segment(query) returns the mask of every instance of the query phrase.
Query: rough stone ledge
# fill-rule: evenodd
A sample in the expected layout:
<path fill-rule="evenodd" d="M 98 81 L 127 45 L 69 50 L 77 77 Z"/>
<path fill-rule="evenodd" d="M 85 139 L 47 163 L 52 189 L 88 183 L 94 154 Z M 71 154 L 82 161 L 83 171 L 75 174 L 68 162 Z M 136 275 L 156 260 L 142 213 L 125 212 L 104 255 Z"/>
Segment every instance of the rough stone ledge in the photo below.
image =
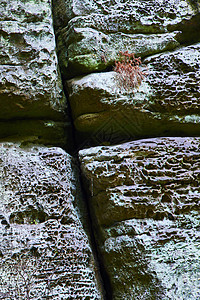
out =
<path fill-rule="evenodd" d="M 42 118 L 62 121 L 67 118 L 66 111 L 66 100 L 63 93 L 56 53 L 56 48 L 51 9 L 51 5 L 48 0 L 30 1 L 14 1 L 1 0 L 1 11 L 0 18 L 1 22 L 0 29 L 1 33 L 0 60 L 0 88 L 1 104 L 0 119 L 27 118 Z"/>
<path fill-rule="evenodd" d="M 19 141 L 22 145 L 35 144 L 39 144 L 51 146 L 56 146 L 60 147 L 64 149 L 69 153 L 73 153 L 74 149 L 71 127 L 71 123 L 67 122 L 47 120 L 32 120 L 14 120 L 0 121 L 0 142 L 14 142 Z"/>
<path fill-rule="evenodd" d="M 100 254 L 111 285 L 112 299 L 147 299 L 198 299 L 200 292 L 198 281 L 199 273 L 200 245 L 199 225 L 200 219 L 200 187 L 200 138 L 181 137 L 168 137 L 141 140 L 114 146 L 101 146 L 79 151 L 82 174 L 93 220 L 93 225 Z"/>
<path fill-rule="evenodd" d="M 77 77 L 66 82 L 66 86 L 68 90 L 70 104 L 75 127 L 78 137 L 82 144 L 82 148 L 88 144 L 97 145 L 106 143 L 115 144 L 122 142 L 145 137 L 168 136 L 200 136 L 200 101 L 199 85 L 200 79 L 200 69 L 199 65 L 200 55 L 200 43 L 194 45 L 181 47 L 175 51 L 155 55 L 145 60 L 147 67 L 149 73 L 138 89 L 125 90 L 119 83 L 116 76 L 117 72 L 109 72 L 95 73 L 85 76 Z"/>
<path fill-rule="evenodd" d="M 191 44 L 200 41 L 199 33 L 200 25 L 199 26 L 200 15 L 199 5 L 194 1 L 170 0 L 162 2 L 157 0 L 149 1 L 112 1 L 112 5 L 109 1 L 100 2 L 96 1 L 83 1 L 53 0 L 53 6 L 54 22 L 57 38 L 58 56 L 62 74 L 67 79 L 83 74 L 104 70 L 111 67 L 118 58 L 118 52 L 127 50 L 143 57 L 166 51 L 173 50 L 181 44 Z"/>

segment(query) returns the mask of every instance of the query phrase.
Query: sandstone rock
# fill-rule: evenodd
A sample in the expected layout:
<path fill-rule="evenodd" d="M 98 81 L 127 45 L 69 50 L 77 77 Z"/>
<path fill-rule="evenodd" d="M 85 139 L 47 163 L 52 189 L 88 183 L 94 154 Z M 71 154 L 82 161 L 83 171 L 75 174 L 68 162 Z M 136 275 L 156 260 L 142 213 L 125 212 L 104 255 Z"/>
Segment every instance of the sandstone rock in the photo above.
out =
<path fill-rule="evenodd" d="M 186 47 L 180 48 L 179 50 L 169 53 L 159 55 L 148 58 L 144 61 L 148 64 L 149 73 L 148 80 L 153 90 L 153 94 L 152 97 L 155 103 L 152 103 L 152 110 L 156 110 L 164 112 L 174 116 L 175 119 L 180 119 L 180 121 L 186 122 L 190 119 L 197 120 L 193 122 L 198 124 L 198 117 L 200 109 L 200 104 L 199 100 L 200 94 L 200 86 L 199 82 L 200 74 L 200 68 L 199 64 L 200 56 L 200 43 L 199 43 Z"/>
<path fill-rule="evenodd" d="M 200 193 L 199 183 L 200 177 L 199 169 L 200 163 L 200 138 L 157 138 L 136 141 L 111 147 L 97 147 L 83 150 L 79 152 L 82 173 L 84 180 L 85 188 L 88 192 L 88 198 L 100 256 L 110 282 L 111 295 L 109 299 L 198 299 L 200 294 L 199 279 L 200 239 L 199 230 L 200 214 L 200 203 L 199 199 Z"/>
<path fill-rule="evenodd" d="M 57 120 L 63 120 L 65 115 L 66 103 L 62 88 L 55 49 L 55 40 L 51 15 L 51 7 L 48 0 L 41 0 L 36 2 L 30 1 L 7 1 L 3 0 L 1 3 L 1 43 L 0 66 L 0 84 L 1 106 L 0 119 L 25 118 L 43 118 Z"/>
<path fill-rule="evenodd" d="M 87 233 L 86 221 L 87 217 L 85 211 L 79 185 L 76 166 L 70 155 L 66 154 L 62 149 L 37 146 L 23 148 L 21 144 L 2 143 L 0 149 L 0 171 L 1 175 L 0 190 L 0 266 L 1 272 L 0 287 L 0 299 L 32 299 L 36 300 L 47 299 L 102 299 L 100 286 L 97 279 L 95 263 Z"/>
<path fill-rule="evenodd" d="M 199 111 L 200 88 L 199 84 L 200 72 L 199 64 L 200 56 L 200 43 L 182 48 L 175 51 L 153 56 L 146 59 L 148 74 L 146 78 L 142 83 L 138 90 L 134 89 L 127 91 L 120 87 L 116 78 L 116 72 L 95 73 L 82 77 L 78 77 L 71 80 L 67 81 L 67 85 L 74 123 L 77 131 L 79 139 L 83 138 L 86 144 L 90 142 L 94 145 L 98 145 L 107 142 L 111 144 L 115 144 L 124 141 L 137 138 L 155 136 L 195 136 L 200 134 L 200 118 Z"/>
<path fill-rule="evenodd" d="M 166 34 L 152 34 L 147 37 L 145 34 L 130 34 L 120 33 L 106 34 L 90 28 L 73 28 L 72 32 L 66 32 L 63 30 L 58 39 L 58 53 L 60 65 L 64 78 L 71 78 L 77 75 L 90 73 L 96 71 L 101 71 L 110 68 L 114 65 L 115 60 L 118 60 L 119 51 L 123 51 L 127 50 L 131 53 L 133 52 L 142 57 L 169 50 L 176 48 L 179 44 L 175 39 L 177 32 Z M 68 36 L 66 43 L 62 44 L 64 39 Z"/>
<path fill-rule="evenodd" d="M 1 40 L 0 47 L 0 93 L 1 103 L 0 118 L 1 122 L 0 127 L 0 138 L 11 137 L 19 140 L 22 136 L 30 141 L 37 143 L 42 143 L 64 147 L 68 151 L 72 150 L 71 125 L 68 116 L 66 100 L 63 91 L 58 65 L 55 47 L 55 39 L 52 19 L 51 6 L 49 0 L 31 1 L 8 1 L 2 0 L 1 4 L 0 21 Z"/>
<path fill-rule="evenodd" d="M 147 1 L 99 1 L 95 0 L 87 1 L 74 1 L 54 0 L 54 23 L 58 38 L 58 53 L 61 70 L 65 78 L 69 78 L 81 74 L 104 70 L 113 65 L 119 52 L 127 50 L 143 57 L 169 50 L 173 50 L 181 43 L 199 41 L 199 21 L 200 17 L 198 4 L 193 2 L 177 0 L 163 1 L 156 0 L 145 2 Z"/>
<path fill-rule="evenodd" d="M 6 122 L 1 120 L 0 124 L 0 141 L 10 141 L 14 142 L 18 141 L 24 145 L 33 144 L 38 144 L 58 146 L 64 148 L 69 153 L 74 153 L 74 146 L 72 142 L 72 133 L 70 129 L 72 123 L 68 122 L 63 122 L 48 120 L 10 120 Z"/>
<path fill-rule="evenodd" d="M 93 28 L 98 27 L 100 31 L 117 32 L 119 31 L 124 32 L 135 32 L 152 33 L 156 31 L 159 32 L 167 32 L 167 26 L 171 25 L 180 24 L 181 21 L 190 19 L 195 14 L 199 12 L 199 5 L 198 1 L 176 1 L 172 0 L 168 1 L 151 0 L 147 2 L 143 0 L 113 1 L 85 0 L 81 1 L 73 0 L 53 0 L 54 13 L 56 14 L 55 27 L 57 30 L 66 26 L 68 22 L 76 18 L 81 26 L 91 27 L 87 24 L 91 24 Z"/>

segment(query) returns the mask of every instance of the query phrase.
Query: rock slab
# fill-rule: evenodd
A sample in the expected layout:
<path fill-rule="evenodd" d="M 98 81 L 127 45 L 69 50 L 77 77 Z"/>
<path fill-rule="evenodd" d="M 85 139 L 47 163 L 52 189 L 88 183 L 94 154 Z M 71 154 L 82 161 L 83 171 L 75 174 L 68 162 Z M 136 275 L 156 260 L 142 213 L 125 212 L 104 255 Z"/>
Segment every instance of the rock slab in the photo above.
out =
<path fill-rule="evenodd" d="M 0 113 L 0 121 L 5 123 L 0 132 L 0 138 L 4 138 L 7 126 L 8 130 L 7 136 L 19 136 L 16 132 L 15 128 L 18 124 L 14 123 L 11 131 L 10 121 L 23 120 L 39 120 L 39 129 L 36 124 L 35 136 L 37 136 L 37 143 L 44 143 L 44 141 L 48 144 L 66 147 L 67 143 L 71 148 L 70 131 L 70 123 L 68 117 L 66 99 L 64 95 L 57 59 L 55 39 L 50 1 L 46 0 L 32 1 L 19 1 L 15 0 L 11 1 L 1 0 L 0 25 L 0 104 L 1 108 Z M 58 136 L 62 121 L 62 138 L 58 141 L 54 142 L 54 134 L 52 134 L 52 127 L 55 132 L 58 127 Z M 41 123 L 45 120 L 46 122 L 52 121 L 51 128 Z M 27 128 L 32 126 L 31 122 L 24 126 Z M 21 125 L 20 131 L 22 136 L 24 127 Z M 30 133 L 26 132 L 23 135 L 33 135 L 30 129 Z M 49 134 L 49 140 L 45 139 Z M 66 136 L 63 142 L 64 135 Z"/>
<path fill-rule="evenodd" d="M 79 154 L 85 187 L 88 192 L 88 200 L 99 250 L 106 273 L 110 282 L 110 299 L 191 299 L 191 300 L 200 298 L 199 278 L 200 270 L 199 266 L 200 252 L 200 230 L 199 226 L 200 218 L 200 203 L 199 199 L 200 193 L 200 138 L 191 138 L 160 138 L 141 140 L 110 147 L 106 146 L 81 150 Z"/>
<path fill-rule="evenodd" d="M 154 0 L 148 1 L 124 1 L 120 0 L 110 1 L 86 0 L 82 1 L 54 0 L 53 2 L 54 22 L 57 39 L 59 63 L 64 77 L 69 78 L 82 74 L 105 70 L 107 68 L 113 66 L 115 60 L 117 60 L 119 51 L 123 51 L 127 50 L 143 57 L 162 52 L 172 50 L 184 43 L 193 43 L 200 40 L 199 31 L 200 27 L 199 22 L 200 18 L 199 9 L 199 5 L 194 1 L 171 0 L 165 1 Z"/>
<path fill-rule="evenodd" d="M 0 266 L 1 272 L 0 287 L 0 299 L 4 300 L 19 299 L 32 299 L 36 300 L 47 299 L 102 299 L 101 289 L 97 277 L 96 264 L 92 252 L 85 221 L 87 217 L 84 207 L 79 185 L 76 166 L 71 156 L 60 148 L 49 148 L 40 146 L 30 147 L 24 147 L 20 144 L 6 143 L 0 143 L 0 172 L 1 176 L 0 189 Z"/>
<path fill-rule="evenodd" d="M 79 139 L 84 136 L 84 140 L 90 142 L 94 145 L 99 145 L 105 143 L 116 144 L 123 141 L 147 137 L 170 136 L 200 136 L 200 117 L 199 113 L 200 85 L 200 68 L 199 64 L 200 56 L 200 43 L 189 46 L 184 46 L 177 50 L 152 56 L 146 59 L 147 75 L 138 89 L 134 88 L 128 91 L 121 86 L 117 80 L 117 72 L 109 72 L 95 73 L 80 77 L 73 78 L 66 83 L 69 95 L 69 100 L 72 112 L 74 123 Z M 143 71 L 145 66 L 140 66 Z"/>

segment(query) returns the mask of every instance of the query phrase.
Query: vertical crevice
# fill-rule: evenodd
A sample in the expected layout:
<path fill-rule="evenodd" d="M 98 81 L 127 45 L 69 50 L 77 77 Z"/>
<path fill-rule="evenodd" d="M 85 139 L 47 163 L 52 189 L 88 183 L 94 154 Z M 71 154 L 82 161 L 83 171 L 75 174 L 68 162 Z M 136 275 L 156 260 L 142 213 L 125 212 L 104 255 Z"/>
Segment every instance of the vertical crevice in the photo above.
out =
<path fill-rule="evenodd" d="M 51 0 L 51 5 L 52 17 L 54 33 L 56 46 L 56 50 L 58 65 L 59 70 L 61 78 L 62 83 L 62 87 L 66 100 L 67 105 L 67 109 L 66 113 L 68 117 L 71 127 L 72 146 L 72 153 L 69 153 L 73 156 L 75 156 L 77 152 L 77 147 L 75 137 L 75 129 L 73 120 L 72 115 L 71 107 L 69 101 L 68 93 L 65 87 L 65 80 L 62 74 L 62 71 L 59 62 L 58 51 L 57 46 L 57 42 L 58 34 L 60 34 L 56 32 L 56 28 L 55 23 L 56 23 L 55 19 L 56 17 L 54 13 L 54 6 L 57 5 L 61 5 L 63 10 L 64 2 L 63 0 L 56 1 L 58 0 Z M 63 24 L 66 23 L 66 19 L 65 22 L 63 19 Z M 57 26 L 58 28 L 58 23 Z M 60 19 L 59 21 L 61 21 Z"/>
<path fill-rule="evenodd" d="M 101 287 L 100 286 L 104 299 L 105 300 L 111 300 L 112 298 L 111 286 L 109 277 L 104 267 L 103 261 L 99 251 L 98 250 L 97 242 L 94 234 L 92 218 L 89 204 L 88 199 L 88 194 L 84 186 L 80 163 L 78 156 L 78 152 L 80 149 L 78 148 L 78 144 L 76 141 L 75 135 L 76 133 L 72 117 L 70 104 L 68 98 L 68 94 L 65 87 L 64 86 L 64 81 L 62 76 L 62 78 L 63 88 L 67 102 L 68 106 L 68 111 L 72 126 L 72 131 L 74 147 L 74 153 L 72 154 L 75 159 L 77 167 L 78 167 L 79 177 L 80 187 L 84 204 L 87 214 L 87 227 L 90 240 L 93 254 L 98 270 L 97 281 L 100 283 Z"/>
<path fill-rule="evenodd" d="M 92 219 L 92 214 L 90 209 L 90 205 L 88 199 L 88 193 L 83 182 L 83 178 L 81 170 L 80 162 L 78 156 L 78 152 L 76 158 L 77 159 L 77 163 L 79 171 L 79 179 L 84 201 L 87 211 L 89 231 L 91 241 L 92 245 L 93 254 L 96 260 L 100 275 L 100 279 L 102 283 L 104 295 L 104 300 L 112 300 L 112 292 L 110 280 L 108 275 L 105 269 L 102 257 L 98 248 L 98 244 L 96 239 L 95 236 L 94 229 L 93 231 L 94 225 Z"/>
<path fill-rule="evenodd" d="M 74 149 L 73 157 L 75 158 L 78 169 L 79 175 L 79 179 L 82 196 L 87 213 L 87 224 L 88 232 L 90 239 L 93 254 L 98 269 L 97 276 L 99 279 L 97 277 L 97 281 L 100 282 L 102 292 L 104 299 L 105 300 L 111 300 L 112 298 L 111 287 L 109 277 L 106 272 L 103 263 L 100 253 L 99 253 L 97 244 L 93 228 L 93 224 L 92 219 L 90 208 L 88 200 L 87 191 L 86 191 L 83 183 L 82 174 L 81 170 L 80 163 L 78 156 L 79 147 L 75 137 L 76 133 L 75 128 L 73 122 L 70 104 L 68 98 L 68 94 L 63 82 L 63 89 L 67 100 L 69 117 L 71 121 L 72 127 L 72 133 L 73 137 Z M 63 77 L 62 80 L 63 81 Z"/>
<path fill-rule="evenodd" d="M 104 267 L 103 263 L 102 258 L 98 249 L 97 243 L 93 229 L 93 225 L 92 218 L 88 201 L 87 192 L 84 187 L 81 171 L 79 158 L 78 157 L 79 146 L 76 140 L 76 132 L 73 121 L 71 108 L 69 100 L 68 93 L 65 86 L 65 79 L 62 75 L 62 72 L 60 72 L 61 75 L 63 91 L 65 95 L 67 103 L 67 113 L 71 126 L 72 135 L 73 149 L 74 149 L 73 153 L 69 153 L 75 158 L 78 168 L 79 174 L 79 179 L 81 191 L 83 198 L 84 204 L 87 214 L 87 226 L 89 237 L 91 244 L 93 254 L 97 268 L 96 276 L 97 281 L 100 286 L 100 291 L 102 294 L 104 300 L 111 300 L 112 298 L 111 286 L 110 282 L 109 277 Z M 55 0 L 51 0 L 52 14 L 53 19 L 54 33 L 56 41 L 57 46 L 57 38 L 55 30 L 55 19 L 54 12 L 53 8 L 55 4 Z M 60 69 L 59 63 L 59 59 L 57 56 L 58 62 L 58 66 Z"/>

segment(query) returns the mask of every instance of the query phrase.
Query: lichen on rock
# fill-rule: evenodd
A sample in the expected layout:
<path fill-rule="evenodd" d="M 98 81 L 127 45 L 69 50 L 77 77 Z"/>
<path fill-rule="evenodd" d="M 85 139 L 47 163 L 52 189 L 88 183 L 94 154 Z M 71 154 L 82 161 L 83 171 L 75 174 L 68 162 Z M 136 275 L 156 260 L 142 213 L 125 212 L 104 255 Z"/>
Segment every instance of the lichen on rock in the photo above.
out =
<path fill-rule="evenodd" d="M 199 80 L 200 72 L 199 63 L 200 43 L 194 45 L 182 47 L 177 50 L 159 54 L 149 57 L 144 61 L 147 67 L 147 73 L 146 80 L 143 80 L 139 88 L 128 92 L 119 87 L 115 79 L 115 72 L 109 72 L 95 73 L 85 76 L 74 78 L 66 82 L 72 114 L 77 134 L 80 140 L 84 133 L 84 139 L 94 145 L 99 145 L 107 142 L 113 144 L 137 138 L 153 136 L 197 136 L 200 134 L 199 111 Z"/>
<path fill-rule="evenodd" d="M 1 119 L 22 118 L 47 118 L 57 120 L 62 120 L 65 114 L 66 104 L 62 89 L 61 80 L 59 75 L 58 66 L 55 48 L 55 41 L 51 13 L 51 7 L 48 0 L 32 1 L 4 1 L 0 4 L 2 5 L 1 18 L 1 48 L 0 61 L 1 75 L 0 79 L 1 85 L 0 91 L 2 100 L 1 107 Z"/>
<path fill-rule="evenodd" d="M 154 1 L 116 1 L 76 1 L 54 0 L 54 18 L 58 49 L 58 57 L 62 73 L 65 78 L 71 78 L 81 74 L 104 70 L 112 66 L 119 52 L 127 50 L 143 57 L 169 50 L 177 48 L 181 43 L 199 40 L 199 35 L 194 33 L 199 31 L 199 7 L 186 1 Z"/>

